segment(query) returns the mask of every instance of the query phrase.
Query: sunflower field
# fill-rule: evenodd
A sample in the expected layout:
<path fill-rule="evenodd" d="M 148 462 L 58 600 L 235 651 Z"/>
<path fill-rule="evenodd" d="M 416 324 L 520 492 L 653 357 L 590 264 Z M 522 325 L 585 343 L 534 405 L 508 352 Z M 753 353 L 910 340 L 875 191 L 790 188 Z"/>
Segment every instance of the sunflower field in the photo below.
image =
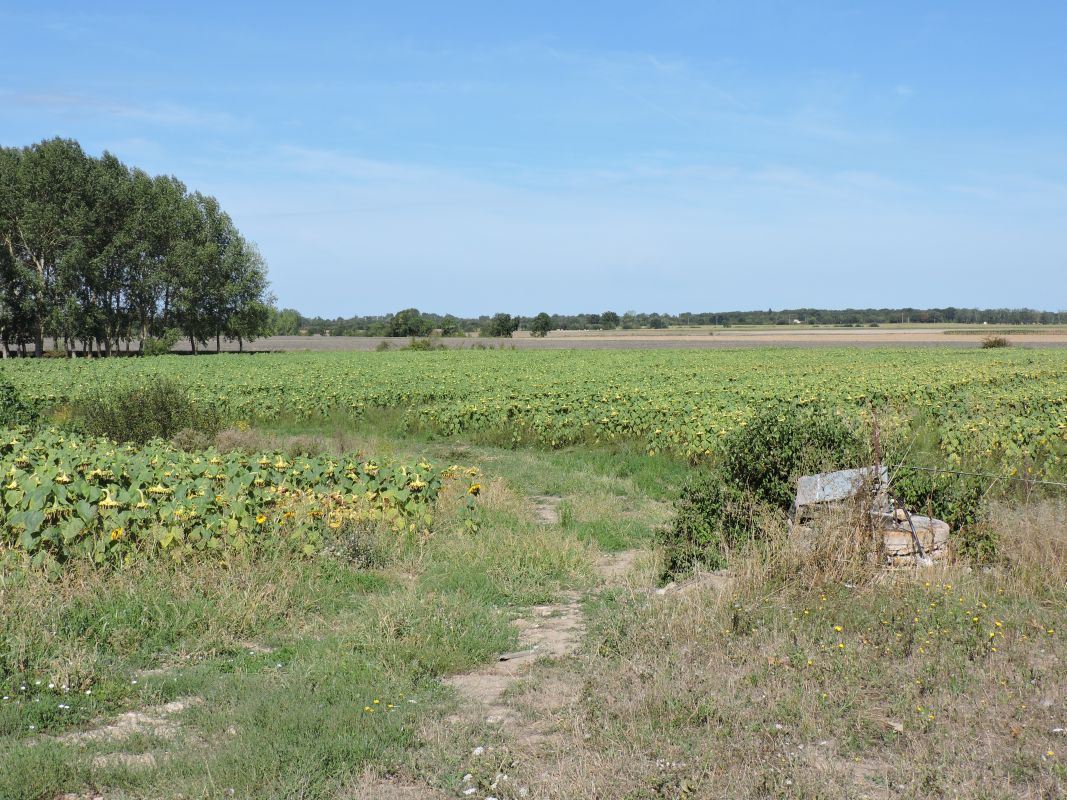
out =
<path fill-rule="evenodd" d="M 288 458 L 279 453 L 183 452 L 159 440 L 143 448 L 118 445 L 106 439 L 79 438 L 51 428 L 29 436 L 16 430 L 0 430 L 0 484 L 1 550 L 28 555 L 35 565 L 56 565 L 78 555 L 99 563 L 121 562 L 142 551 L 164 552 L 178 559 L 188 556 L 226 555 L 263 542 L 283 543 L 307 555 L 322 547 L 324 534 L 350 523 L 369 522 L 389 525 L 399 533 L 429 525 L 431 509 L 444 481 L 460 473 L 459 468 L 439 469 L 427 463 L 388 465 L 370 461 L 336 459 L 324 456 Z"/>
<path fill-rule="evenodd" d="M 92 392 L 146 384 L 160 375 L 175 377 L 199 399 L 216 405 L 230 422 L 339 415 L 356 418 L 373 409 L 401 409 L 409 426 L 448 435 L 497 432 L 517 443 L 530 442 L 551 447 L 625 439 L 639 440 L 650 453 L 667 452 L 697 461 L 713 454 L 721 438 L 766 410 L 817 404 L 860 418 L 874 406 L 888 435 L 918 420 L 935 432 L 945 464 L 983 459 L 1002 463 L 1007 471 L 1025 462 L 1052 468 L 1061 463 L 1067 444 L 1067 350 L 851 349 L 778 349 L 723 351 L 456 351 L 396 353 L 305 353 L 138 359 L 16 361 L 2 369 L 24 396 L 42 411 L 58 408 Z"/>

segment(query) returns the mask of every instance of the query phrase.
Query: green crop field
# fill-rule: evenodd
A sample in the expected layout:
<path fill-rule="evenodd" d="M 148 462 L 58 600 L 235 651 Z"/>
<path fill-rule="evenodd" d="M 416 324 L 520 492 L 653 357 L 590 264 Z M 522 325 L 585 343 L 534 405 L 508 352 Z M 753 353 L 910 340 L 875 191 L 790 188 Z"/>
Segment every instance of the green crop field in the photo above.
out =
<path fill-rule="evenodd" d="M 845 348 L 635 351 L 480 350 L 12 360 L 0 368 L 0 669 L 0 797 L 21 800 L 216 798 L 472 798 L 902 797 L 1058 797 L 1067 792 L 1062 729 L 1067 711 L 1067 498 L 1067 350 Z M 869 517 L 830 516 L 797 534 L 781 501 L 811 469 L 858 467 L 879 450 L 888 464 L 931 469 L 894 470 L 894 488 L 907 508 L 951 522 L 947 556 L 924 568 L 888 569 Z"/>
<path fill-rule="evenodd" d="M 719 438 L 764 410 L 818 404 L 856 417 L 875 407 L 890 430 L 918 417 L 936 428 L 946 460 L 956 463 L 977 457 L 997 459 L 1010 471 L 1025 459 L 1058 463 L 1067 435 L 1067 353 L 1057 351 L 853 350 L 766 350 L 715 352 L 532 352 L 520 351 L 306 354 L 80 361 L 13 362 L 5 371 L 30 400 L 44 407 L 58 407 L 97 391 L 111 392 L 164 375 L 176 377 L 198 397 L 220 406 L 231 422 L 361 415 L 376 409 L 399 409 L 411 427 L 422 427 L 444 434 L 496 433 L 515 440 L 557 447 L 575 443 L 601 443 L 624 438 L 639 440 L 647 451 L 672 453 L 696 460 L 712 454 Z"/>

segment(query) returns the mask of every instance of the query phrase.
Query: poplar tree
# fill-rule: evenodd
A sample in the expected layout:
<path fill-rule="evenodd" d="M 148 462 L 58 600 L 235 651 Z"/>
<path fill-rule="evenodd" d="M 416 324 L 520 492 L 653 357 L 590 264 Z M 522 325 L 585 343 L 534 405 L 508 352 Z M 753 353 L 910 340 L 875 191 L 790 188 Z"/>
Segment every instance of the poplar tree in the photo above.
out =
<path fill-rule="evenodd" d="M 141 349 L 146 338 L 177 328 L 196 347 L 214 339 L 218 350 L 223 336 L 237 339 L 239 346 L 269 332 L 274 319 L 273 298 L 269 295 L 265 263 L 255 246 L 245 240 L 215 198 L 187 190 L 177 178 L 153 176 L 129 167 L 107 151 L 99 159 L 86 155 L 76 141 L 56 138 L 21 148 L 0 148 L 0 343 L 5 357 L 13 347 L 43 355 L 45 339 L 51 337 L 72 352 L 76 344 L 109 355 L 135 339 Z"/>

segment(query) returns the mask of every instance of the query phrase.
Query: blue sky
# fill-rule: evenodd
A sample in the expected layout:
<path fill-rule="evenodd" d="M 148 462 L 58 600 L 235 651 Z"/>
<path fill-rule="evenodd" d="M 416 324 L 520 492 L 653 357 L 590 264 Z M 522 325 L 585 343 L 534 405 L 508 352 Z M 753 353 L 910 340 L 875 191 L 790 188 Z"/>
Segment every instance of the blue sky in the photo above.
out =
<path fill-rule="evenodd" d="M 0 143 L 14 146 L 57 135 L 76 138 L 93 154 L 106 150 L 151 172 L 175 174 L 191 187 L 215 195 L 265 255 L 279 304 L 326 316 L 379 313 L 409 306 L 455 314 L 598 310 L 682 311 L 807 306 L 1027 306 L 1059 310 L 1067 303 L 1067 3 L 944 2 L 380 3 L 14 3 L 0 0 Z"/>

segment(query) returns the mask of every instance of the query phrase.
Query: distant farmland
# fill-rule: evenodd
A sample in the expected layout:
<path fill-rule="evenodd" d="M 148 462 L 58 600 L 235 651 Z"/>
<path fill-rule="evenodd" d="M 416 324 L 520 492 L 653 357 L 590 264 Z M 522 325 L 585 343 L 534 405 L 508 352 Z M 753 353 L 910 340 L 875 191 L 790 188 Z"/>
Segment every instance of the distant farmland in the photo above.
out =
<path fill-rule="evenodd" d="M 518 331 L 512 339 L 480 337 L 441 338 L 440 343 L 449 348 L 490 347 L 514 347 L 518 349 L 713 349 L 772 347 L 979 347 L 982 335 L 1010 335 L 1012 344 L 1027 347 L 1056 348 L 1067 347 L 1067 329 L 1038 327 L 1002 329 L 989 327 L 955 328 L 945 326 L 877 328 L 787 327 L 777 326 L 762 328 L 676 328 L 661 330 L 571 331 L 553 331 L 543 338 L 531 337 L 527 331 Z M 371 351 L 381 348 L 383 342 L 396 349 L 409 343 L 407 338 L 328 336 L 272 336 L 244 344 L 244 350 L 261 352 L 322 351 Z M 223 351 L 237 351 L 238 343 L 223 341 Z M 190 344 L 186 341 L 176 344 L 175 352 L 187 352 Z"/>

